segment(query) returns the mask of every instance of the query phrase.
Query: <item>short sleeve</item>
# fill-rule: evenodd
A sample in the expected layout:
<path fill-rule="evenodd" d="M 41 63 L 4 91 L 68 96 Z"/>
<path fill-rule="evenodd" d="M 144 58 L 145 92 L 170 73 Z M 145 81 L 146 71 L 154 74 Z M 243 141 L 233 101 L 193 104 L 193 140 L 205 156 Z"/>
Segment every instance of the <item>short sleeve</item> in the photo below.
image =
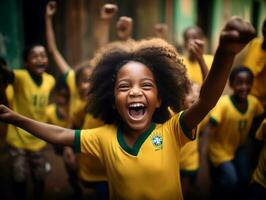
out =
<path fill-rule="evenodd" d="M 256 139 L 260 140 L 261 141 L 266 141 L 266 119 L 264 119 L 264 120 L 261 124 L 259 128 L 257 130 L 256 135 Z"/>
<path fill-rule="evenodd" d="M 89 154 L 100 159 L 101 151 L 99 139 L 98 134 L 98 129 L 88 129 L 84 130 L 75 130 L 74 148 L 75 152 L 80 152 L 85 154 Z"/>

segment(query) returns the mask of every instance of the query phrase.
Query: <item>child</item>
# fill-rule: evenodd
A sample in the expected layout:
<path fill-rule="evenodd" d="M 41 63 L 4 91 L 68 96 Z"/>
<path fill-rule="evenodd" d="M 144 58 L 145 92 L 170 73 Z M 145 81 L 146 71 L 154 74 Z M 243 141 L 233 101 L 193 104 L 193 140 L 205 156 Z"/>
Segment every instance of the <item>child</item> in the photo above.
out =
<path fill-rule="evenodd" d="M 263 144 L 263 148 L 262 148 L 260 153 L 259 160 L 258 164 L 254 172 L 252 177 L 252 181 L 250 185 L 250 189 L 249 200 L 264 200 L 266 196 L 266 119 L 264 119 L 264 120 L 260 126 L 256 133 L 256 139 L 262 142 Z"/>
<path fill-rule="evenodd" d="M 14 76 L 14 80 L 12 84 L 14 92 L 14 97 L 12 101 L 12 109 L 17 112 L 38 121 L 46 122 L 46 109 L 48 104 L 49 96 L 55 82 L 53 77 L 45 72 L 48 65 L 48 60 L 45 47 L 41 45 L 31 45 L 24 52 L 25 69 L 15 70 L 13 71 L 5 70 L 7 74 Z M 26 181 L 29 173 L 31 173 L 33 177 L 34 187 L 34 198 L 40 199 L 44 190 L 45 166 L 46 161 L 43 155 L 43 150 L 46 145 L 46 142 L 17 127 L 9 125 L 6 140 L 10 147 L 10 151 L 12 158 L 12 165 L 13 177 L 16 189 L 15 195 L 21 199 L 26 198 Z"/>
<path fill-rule="evenodd" d="M 188 143 L 183 147 L 181 148 L 180 159 L 180 168 L 181 182 L 183 194 L 185 198 L 189 195 L 190 191 L 192 191 L 193 187 L 195 184 L 198 170 L 199 166 L 199 161 L 198 140 L 198 135 L 197 138 L 193 141 Z M 188 93 L 185 97 L 184 106 L 186 108 L 190 108 L 193 104 L 198 98 L 200 89 L 199 85 L 196 84 L 192 82 L 190 91 Z"/>
<path fill-rule="evenodd" d="M 132 47 L 114 48 L 103 54 L 92 74 L 90 96 L 92 103 L 89 108 L 93 115 L 103 120 L 106 125 L 98 128 L 85 130 L 72 130 L 58 127 L 35 121 L 14 112 L 2 105 L 0 107 L 0 120 L 11 123 L 29 131 L 33 134 L 50 142 L 63 145 L 75 146 L 76 150 L 89 154 L 99 159 L 101 164 L 105 167 L 107 175 L 111 199 L 182 199 L 182 195 L 179 177 L 179 164 L 180 148 L 196 136 L 196 126 L 214 106 L 222 92 L 233 61 L 235 56 L 255 34 L 254 27 L 238 18 L 233 18 L 226 25 L 221 34 L 220 41 L 210 73 L 202 87 L 199 99 L 188 109 L 177 114 L 169 119 L 168 106 L 176 112 L 180 110 L 188 83 L 185 68 L 181 62 L 179 56 L 171 45 L 160 39 L 139 42 Z"/>
<path fill-rule="evenodd" d="M 248 47 L 244 54 L 246 54 L 244 56 L 243 65 L 248 66 L 246 67 L 250 68 L 254 75 L 254 84 L 251 91 L 251 94 L 255 96 L 263 103 L 265 109 L 266 107 L 266 91 L 264 86 L 266 83 L 266 17 L 265 19 L 261 30 L 262 32 L 262 38 L 257 38 L 253 39 L 247 47 Z M 266 115 L 265 112 L 264 115 Z"/>
<path fill-rule="evenodd" d="M 211 163 L 211 174 L 213 178 L 213 184 L 217 190 L 215 195 L 217 199 L 233 198 L 234 192 L 237 187 L 243 189 L 248 186 L 250 172 L 248 156 L 245 145 L 247 141 L 249 131 L 253 118 L 263 113 L 263 107 L 257 99 L 249 94 L 252 86 L 253 78 L 252 72 L 247 67 L 239 66 L 232 70 L 229 80 L 230 86 L 233 90 L 233 94 L 221 97 L 216 106 L 210 114 L 210 123 L 211 131 L 209 141 L 209 156 Z"/>
<path fill-rule="evenodd" d="M 205 54 L 203 54 L 204 52 L 204 48 L 203 35 L 202 31 L 200 27 L 189 27 L 184 31 L 183 36 L 185 49 L 184 56 L 184 63 L 186 66 L 189 79 L 198 84 L 201 85 L 208 73 L 208 71 L 211 66 L 213 60 L 213 56 Z"/>
<path fill-rule="evenodd" d="M 87 102 L 87 95 L 89 87 L 88 77 L 91 75 L 92 69 L 89 62 L 85 62 L 80 65 L 75 71 L 71 68 L 62 56 L 58 49 L 56 45 L 55 37 L 52 24 L 52 18 L 56 11 L 56 1 L 49 1 L 46 7 L 45 23 L 46 21 L 46 35 L 49 53 L 51 53 L 52 57 L 54 60 L 59 70 L 60 74 L 64 75 L 67 86 L 68 85 L 70 92 L 70 107 L 69 112 L 71 121 L 79 119 L 81 121 L 78 114 L 80 110 L 84 110 L 86 106 Z M 105 4 L 101 10 L 101 18 L 106 22 L 105 26 L 109 26 L 108 24 L 113 16 L 117 11 L 117 6 L 113 4 Z M 108 31 L 104 31 L 99 35 L 108 35 Z M 81 127 L 82 123 L 79 123 L 77 126 Z"/>

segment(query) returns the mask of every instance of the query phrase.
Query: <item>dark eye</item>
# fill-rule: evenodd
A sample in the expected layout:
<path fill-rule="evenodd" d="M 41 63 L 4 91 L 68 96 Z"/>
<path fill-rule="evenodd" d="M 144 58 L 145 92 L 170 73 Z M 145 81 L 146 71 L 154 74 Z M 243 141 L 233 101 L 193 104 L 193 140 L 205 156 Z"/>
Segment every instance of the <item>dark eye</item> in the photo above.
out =
<path fill-rule="evenodd" d="M 118 87 L 119 90 L 122 91 L 127 91 L 129 89 L 129 85 L 127 84 L 120 84 Z"/>
<path fill-rule="evenodd" d="M 152 85 L 154 84 L 147 82 L 142 84 L 142 88 L 145 90 L 149 90 L 150 89 L 154 86 Z"/>

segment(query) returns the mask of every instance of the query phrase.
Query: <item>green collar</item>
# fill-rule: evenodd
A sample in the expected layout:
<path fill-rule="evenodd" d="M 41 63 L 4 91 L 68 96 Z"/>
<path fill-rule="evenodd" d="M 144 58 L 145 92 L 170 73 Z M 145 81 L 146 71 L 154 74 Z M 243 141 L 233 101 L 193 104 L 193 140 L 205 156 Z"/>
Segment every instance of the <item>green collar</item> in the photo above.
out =
<path fill-rule="evenodd" d="M 246 106 L 244 109 L 240 109 L 240 108 L 235 98 L 231 95 L 232 96 L 229 96 L 230 99 L 233 105 L 241 114 L 245 114 L 247 112 L 248 108 L 248 102 L 246 98 L 245 102 Z"/>
<path fill-rule="evenodd" d="M 30 76 L 35 84 L 38 86 L 41 86 L 43 78 L 41 77 L 39 77 L 34 74 L 29 70 L 27 70 L 30 75 Z"/>
<path fill-rule="evenodd" d="M 134 147 L 129 147 L 124 140 L 122 131 L 120 127 L 118 127 L 117 134 L 117 136 L 118 142 L 123 149 L 128 153 L 132 155 L 137 156 L 138 153 L 142 145 L 154 129 L 155 129 L 156 125 L 155 123 L 151 123 L 151 124 L 148 130 L 139 136 L 139 138 L 138 138 L 133 146 Z"/>

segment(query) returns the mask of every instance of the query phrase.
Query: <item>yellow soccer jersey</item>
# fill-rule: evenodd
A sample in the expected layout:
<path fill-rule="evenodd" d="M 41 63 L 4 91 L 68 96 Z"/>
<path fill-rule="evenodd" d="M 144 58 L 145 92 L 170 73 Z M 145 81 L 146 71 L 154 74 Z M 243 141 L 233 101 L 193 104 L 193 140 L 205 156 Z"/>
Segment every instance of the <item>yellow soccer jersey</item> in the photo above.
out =
<path fill-rule="evenodd" d="M 264 120 L 260 126 L 256 133 L 256 138 L 259 140 L 264 141 L 264 145 L 262 149 L 259 157 L 259 161 L 257 166 L 253 174 L 252 179 L 252 180 L 256 182 L 266 189 L 266 119 L 264 119 Z"/>
<path fill-rule="evenodd" d="M 193 62 L 191 62 L 185 55 L 184 58 L 184 63 L 187 69 L 187 74 L 189 79 L 194 82 L 200 85 L 203 83 L 203 78 L 202 74 L 201 69 L 197 61 Z M 208 68 L 209 70 L 212 64 L 213 58 L 213 56 L 211 55 L 205 55 L 207 54 L 203 55 L 204 61 L 205 61 Z"/>
<path fill-rule="evenodd" d="M 55 82 L 54 78 L 50 75 L 46 73 L 42 74 L 43 79 L 41 85 L 36 84 L 27 70 L 14 70 L 15 78 L 13 85 L 14 95 L 13 104 L 12 106 L 13 110 L 25 116 L 41 122 L 46 122 L 47 119 L 46 114 L 46 110 L 48 103 L 50 93 L 53 87 Z M 8 126 L 7 142 L 12 146 L 29 150 L 34 151 L 38 151 L 46 145 L 46 142 L 19 128 L 11 125 Z"/>
<path fill-rule="evenodd" d="M 47 117 L 47 122 L 51 124 L 52 124 L 62 127 L 68 127 L 69 125 L 68 121 L 67 119 L 63 119 L 63 118 L 58 112 L 56 108 L 56 104 L 51 104 L 49 105 L 48 106 L 46 111 Z"/>
<path fill-rule="evenodd" d="M 252 41 L 249 45 L 244 60 L 243 64 L 251 69 L 255 77 L 254 80 L 251 93 L 252 94 L 258 98 L 263 104 L 266 108 L 266 92 L 265 88 L 266 82 L 266 50 L 263 50 L 261 47 L 263 40 L 262 38 L 256 38 L 252 40 Z"/>
<path fill-rule="evenodd" d="M 92 182 L 93 181 L 107 181 L 107 179 L 105 169 L 101 163 L 100 165 L 99 159 L 90 155 L 80 154 L 78 154 L 79 172 L 79 177 L 84 181 Z M 104 123 L 103 122 L 99 120 L 94 118 L 91 114 L 87 113 L 84 120 L 84 125 L 83 123 L 82 129 L 90 129 L 99 127 L 104 125 Z M 108 137 L 108 135 L 105 136 Z"/>
<path fill-rule="evenodd" d="M 135 143 L 134 147 L 130 147 L 125 143 L 121 129 L 113 125 L 107 125 L 94 129 L 83 130 L 80 132 L 76 130 L 75 137 L 75 148 L 84 153 L 97 157 L 104 166 L 107 174 L 110 193 L 110 199 L 125 199 L 129 200 L 144 199 L 162 200 L 163 199 L 172 200 L 183 199 L 179 174 L 180 148 L 189 141 L 185 134 L 189 135 L 195 138 L 196 133 L 196 129 L 190 132 L 184 127 L 182 114 L 177 114 L 163 124 L 151 124 L 149 130 L 142 134 Z"/>
<path fill-rule="evenodd" d="M 210 115 L 213 122 L 217 124 L 216 132 L 210 134 L 209 143 L 209 155 L 210 159 L 215 166 L 217 166 L 222 163 L 234 159 L 235 153 L 239 146 L 246 142 L 251 124 L 254 117 L 263 113 L 263 107 L 261 103 L 253 96 L 249 95 L 247 99 L 248 106 L 246 112 L 241 112 L 235 105 L 234 98 L 233 100 L 232 96 L 228 95 L 221 97 L 214 109 L 212 110 Z"/>
<path fill-rule="evenodd" d="M 186 145 L 181 148 L 180 163 L 180 170 L 193 171 L 197 170 L 199 167 L 199 137 L 197 136 L 195 140 L 186 144 Z M 208 116 L 206 116 L 201 122 L 198 126 L 198 133 L 200 133 L 204 127 L 208 118 Z"/>
<path fill-rule="evenodd" d="M 70 92 L 70 107 L 69 111 L 70 115 L 70 119 L 73 121 L 82 121 L 81 115 L 78 114 L 80 111 L 85 109 L 87 102 L 82 99 L 79 94 L 76 84 L 75 75 L 75 71 L 71 69 L 67 72 L 66 77 L 66 82 L 69 88 Z"/>

